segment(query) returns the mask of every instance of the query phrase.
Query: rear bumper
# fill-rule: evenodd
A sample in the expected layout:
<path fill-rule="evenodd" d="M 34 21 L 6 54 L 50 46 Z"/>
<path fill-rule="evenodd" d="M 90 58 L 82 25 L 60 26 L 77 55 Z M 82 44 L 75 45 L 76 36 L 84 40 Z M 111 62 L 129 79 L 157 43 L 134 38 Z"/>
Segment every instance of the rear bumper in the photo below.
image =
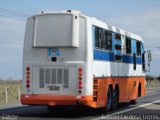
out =
<path fill-rule="evenodd" d="M 57 95 L 41 94 L 42 95 L 38 94 L 36 95 L 22 94 L 21 97 L 21 103 L 24 105 L 47 105 L 51 106 L 60 105 L 77 105 L 79 103 L 85 105 L 91 106 L 92 102 L 92 96 L 77 96 L 61 95 Z"/>

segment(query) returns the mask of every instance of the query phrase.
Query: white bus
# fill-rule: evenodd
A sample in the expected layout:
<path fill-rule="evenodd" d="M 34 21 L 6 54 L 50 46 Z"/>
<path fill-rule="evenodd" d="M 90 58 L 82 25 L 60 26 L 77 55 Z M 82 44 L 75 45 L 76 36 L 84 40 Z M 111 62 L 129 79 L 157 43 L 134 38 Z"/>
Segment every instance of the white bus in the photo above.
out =
<path fill-rule="evenodd" d="M 145 52 L 142 38 L 135 34 L 123 30 L 107 24 L 93 17 L 91 17 L 81 14 L 81 12 L 72 10 L 54 13 L 46 12 L 34 15 L 28 18 L 26 25 L 23 56 L 23 94 L 21 94 L 21 103 L 25 105 L 45 105 L 49 108 L 58 105 L 84 105 L 96 108 L 105 107 L 107 112 L 108 111 L 116 108 L 118 103 L 129 101 L 132 103 L 136 103 L 136 98 L 145 95 L 145 72 L 147 68 L 146 64 L 148 64 L 148 56 L 146 60 L 146 53 L 150 55 L 150 52 Z M 150 63 L 150 56 L 149 61 Z"/>

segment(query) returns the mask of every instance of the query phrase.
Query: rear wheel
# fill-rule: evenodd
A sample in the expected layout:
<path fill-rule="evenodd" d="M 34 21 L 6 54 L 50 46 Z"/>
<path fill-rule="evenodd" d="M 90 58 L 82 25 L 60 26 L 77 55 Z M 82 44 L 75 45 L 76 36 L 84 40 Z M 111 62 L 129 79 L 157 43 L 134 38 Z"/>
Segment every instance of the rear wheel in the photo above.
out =
<path fill-rule="evenodd" d="M 112 110 L 113 110 L 117 108 L 118 100 L 118 90 L 115 88 L 113 92 L 112 99 L 111 111 Z"/>
<path fill-rule="evenodd" d="M 53 112 L 55 108 L 54 106 L 47 106 L 47 108 L 49 112 Z"/>
<path fill-rule="evenodd" d="M 139 95 L 139 90 L 140 92 L 139 88 L 140 88 L 138 85 L 137 97 L 136 99 L 130 100 L 130 104 L 134 105 L 137 104 L 137 99 Z"/>
<path fill-rule="evenodd" d="M 130 100 L 130 103 L 133 105 L 137 104 L 137 99 L 133 99 L 135 100 Z"/>
<path fill-rule="evenodd" d="M 106 112 L 109 112 L 111 110 L 112 100 L 112 92 L 110 86 L 108 89 L 107 95 L 107 99 L 106 103 L 107 101 L 106 106 Z"/>

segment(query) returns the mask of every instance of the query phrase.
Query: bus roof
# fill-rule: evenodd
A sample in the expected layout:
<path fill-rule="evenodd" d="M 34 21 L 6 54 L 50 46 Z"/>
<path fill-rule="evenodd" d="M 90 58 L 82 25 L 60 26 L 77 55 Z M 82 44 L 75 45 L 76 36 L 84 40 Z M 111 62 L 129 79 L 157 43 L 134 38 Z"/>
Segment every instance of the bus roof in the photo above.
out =
<path fill-rule="evenodd" d="M 99 27 L 112 31 L 116 33 L 118 33 L 122 35 L 126 36 L 130 38 L 138 40 L 142 42 L 143 42 L 143 38 L 142 40 L 141 36 L 138 35 L 124 30 L 108 24 L 104 22 L 103 22 L 100 20 L 94 17 L 91 17 L 83 14 L 79 11 L 75 10 L 65 10 L 63 11 L 55 12 L 57 11 L 52 12 L 54 11 L 50 12 L 42 12 L 34 15 L 30 17 L 29 18 L 40 15 L 44 14 L 42 15 L 51 14 L 70 14 L 68 13 L 79 14 L 81 16 L 86 17 L 84 18 L 89 18 L 93 25 L 97 26 L 98 27 Z"/>
<path fill-rule="evenodd" d="M 118 28 L 114 26 L 108 24 L 99 20 L 94 17 L 90 17 L 92 22 L 95 26 L 104 28 L 113 32 L 118 33 L 124 36 L 126 36 L 133 39 L 143 42 L 143 38 L 142 40 L 141 36 L 138 35 L 124 30 L 120 28 Z"/>

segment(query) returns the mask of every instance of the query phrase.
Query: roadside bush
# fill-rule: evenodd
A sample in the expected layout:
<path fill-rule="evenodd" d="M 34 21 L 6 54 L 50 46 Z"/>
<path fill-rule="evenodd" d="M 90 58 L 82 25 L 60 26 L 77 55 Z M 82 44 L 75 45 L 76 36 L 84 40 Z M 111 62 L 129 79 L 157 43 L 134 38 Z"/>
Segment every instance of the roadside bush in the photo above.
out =
<path fill-rule="evenodd" d="M 159 76 L 157 77 L 155 78 L 160 81 L 160 76 Z"/>
<path fill-rule="evenodd" d="M 155 79 L 154 76 L 150 75 L 146 75 L 145 79 L 146 77 L 146 80 L 154 80 Z"/>

